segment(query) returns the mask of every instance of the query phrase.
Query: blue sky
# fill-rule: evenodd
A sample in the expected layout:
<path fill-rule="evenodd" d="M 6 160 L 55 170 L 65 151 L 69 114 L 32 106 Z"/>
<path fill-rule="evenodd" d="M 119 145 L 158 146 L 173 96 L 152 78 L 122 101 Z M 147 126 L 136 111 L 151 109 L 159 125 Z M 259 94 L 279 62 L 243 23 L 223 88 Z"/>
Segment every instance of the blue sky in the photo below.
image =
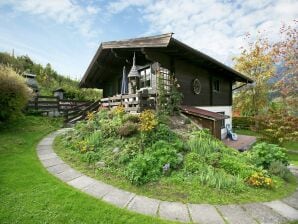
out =
<path fill-rule="evenodd" d="M 81 78 L 101 42 L 170 32 L 175 32 L 174 37 L 192 46 L 224 63 L 231 65 L 231 59 L 240 52 L 239 48 L 244 45 L 244 36 L 248 32 L 255 36 L 258 30 L 266 32 L 271 40 L 276 39 L 282 22 L 292 24 L 294 19 L 298 19 L 298 0 L 158 0 L 154 1 L 144 0 L 116 0 L 112 1 L 94 0 L 85 1 L 81 0 L 0 0 L 0 51 L 12 52 L 13 48 L 16 55 L 27 54 L 38 63 L 45 64 L 49 62 L 59 73 L 77 79 Z"/>

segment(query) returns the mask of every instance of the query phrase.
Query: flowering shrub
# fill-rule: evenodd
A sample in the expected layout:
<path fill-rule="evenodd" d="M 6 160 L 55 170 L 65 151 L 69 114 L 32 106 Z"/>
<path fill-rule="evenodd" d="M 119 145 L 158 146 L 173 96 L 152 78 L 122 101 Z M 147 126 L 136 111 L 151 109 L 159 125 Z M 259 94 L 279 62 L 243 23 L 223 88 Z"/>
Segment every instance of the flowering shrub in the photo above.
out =
<path fill-rule="evenodd" d="M 269 177 L 265 176 L 263 172 L 257 172 L 255 173 L 254 173 L 248 178 L 246 182 L 250 185 L 254 187 L 261 187 L 272 188 L 273 186 L 273 180 Z"/>
<path fill-rule="evenodd" d="M 148 132 L 154 129 L 158 123 L 155 114 L 150 110 L 146 110 L 140 114 L 140 119 L 139 130 L 143 132 Z"/>
<path fill-rule="evenodd" d="M 124 114 L 125 113 L 125 109 L 123 105 L 119 105 L 113 109 L 112 112 L 113 114 L 119 116 L 120 114 L 120 116 Z"/>
<path fill-rule="evenodd" d="M 83 140 L 82 141 L 78 141 L 76 144 L 76 148 L 79 149 L 80 152 L 83 153 L 87 152 L 88 151 L 87 142 Z"/>
<path fill-rule="evenodd" d="M 92 112 L 88 112 L 87 115 L 87 120 L 90 121 L 94 119 L 95 117 L 95 112 L 94 111 Z"/>

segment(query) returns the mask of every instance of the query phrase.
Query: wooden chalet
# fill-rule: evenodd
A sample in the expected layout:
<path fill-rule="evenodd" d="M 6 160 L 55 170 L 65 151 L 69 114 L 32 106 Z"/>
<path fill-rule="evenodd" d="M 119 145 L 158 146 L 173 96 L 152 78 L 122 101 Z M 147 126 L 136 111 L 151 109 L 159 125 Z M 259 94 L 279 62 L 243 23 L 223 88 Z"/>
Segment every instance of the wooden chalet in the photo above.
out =
<path fill-rule="evenodd" d="M 197 118 L 197 122 L 206 127 L 213 126 L 215 136 L 222 139 L 226 134 L 225 125 L 232 123 L 232 87 L 235 82 L 251 83 L 254 81 L 249 78 L 216 60 L 189 46 L 172 37 L 173 33 L 169 33 L 161 35 L 137 38 L 119 41 L 104 42 L 99 47 L 80 83 L 80 87 L 103 89 L 103 94 L 102 105 L 112 107 L 120 104 L 125 106 L 127 111 L 132 111 L 139 112 L 147 108 L 155 108 L 158 94 L 159 88 L 170 89 L 172 84 L 171 80 L 175 77 L 180 87 L 179 90 L 183 93 L 182 112 Z M 202 119 L 214 122 L 201 122 Z M 205 111 L 209 112 L 207 117 Z"/>

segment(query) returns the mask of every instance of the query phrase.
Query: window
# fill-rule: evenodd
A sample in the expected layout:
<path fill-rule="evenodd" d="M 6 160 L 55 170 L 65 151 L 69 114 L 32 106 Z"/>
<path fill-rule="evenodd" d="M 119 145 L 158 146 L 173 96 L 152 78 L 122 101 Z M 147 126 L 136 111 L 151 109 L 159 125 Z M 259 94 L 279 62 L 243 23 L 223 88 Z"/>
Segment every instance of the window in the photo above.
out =
<path fill-rule="evenodd" d="M 221 120 L 221 129 L 224 129 L 225 127 L 225 119 Z M 225 115 L 225 112 L 217 112 L 220 114 Z"/>
<path fill-rule="evenodd" d="M 170 71 L 168 69 L 161 67 L 160 66 L 159 75 L 159 82 L 161 82 L 161 87 L 162 85 L 165 91 L 170 91 L 171 85 L 171 78 Z"/>
<path fill-rule="evenodd" d="M 140 71 L 140 76 L 141 74 L 140 81 L 140 88 L 146 87 L 150 87 L 151 85 L 151 68 L 149 67 L 150 68 L 146 68 Z"/>
<path fill-rule="evenodd" d="M 214 82 L 213 80 L 213 91 L 218 92 L 220 91 L 220 81 L 219 80 L 215 80 Z"/>

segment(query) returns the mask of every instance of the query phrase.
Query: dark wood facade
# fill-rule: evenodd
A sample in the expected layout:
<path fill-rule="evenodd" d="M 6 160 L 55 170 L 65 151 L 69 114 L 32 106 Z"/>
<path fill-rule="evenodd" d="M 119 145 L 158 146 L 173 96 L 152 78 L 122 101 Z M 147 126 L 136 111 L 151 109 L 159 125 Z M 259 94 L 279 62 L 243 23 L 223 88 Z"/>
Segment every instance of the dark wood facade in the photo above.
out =
<path fill-rule="evenodd" d="M 136 64 L 140 67 L 158 62 L 160 66 L 169 70 L 171 75 L 176 77 L 180 86 L 180 90 L 183 94 L 183 104 L 197 106 L 228 106 L 232 105 L 232 84 L 237 81 L 249 83 L 253 81 L 236 71 L 173 38 L 171 33 L 157 36 L 133 39 L 122 41 L 117 41 L 102 43 L 87 70 L 80 84 L 81 87 L 95 87 L 103 89 L 103 96 L 107 97 L 116 95 L 120 93 L 122 71 L 123 65 L 129 70 L 132 65 L 132 59 L 134 52 L 136 55 Z M 193 87 L 194 79 L 198 79 L 201 87 L 199 93 L 195 93 Z M 156 89 L 156 85 L 152 86 L 153 90 Z M 152 69 L 153 77 L 156 73 Z"/>

